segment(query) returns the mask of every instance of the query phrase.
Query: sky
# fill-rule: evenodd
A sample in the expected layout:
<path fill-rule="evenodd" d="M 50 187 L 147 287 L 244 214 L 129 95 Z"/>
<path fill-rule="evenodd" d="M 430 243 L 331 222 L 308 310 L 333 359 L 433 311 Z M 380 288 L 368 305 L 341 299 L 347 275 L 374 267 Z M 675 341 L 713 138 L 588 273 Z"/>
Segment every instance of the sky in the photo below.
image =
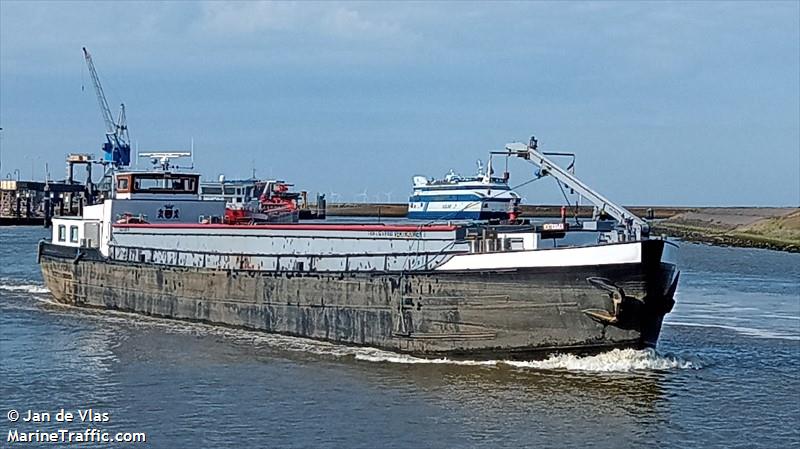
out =
<path fill-rule="evenodd" d="M 413 175 L 442 176 L 451 169 L 466 175 L 474 173 L 477 158 L 485 160 L 489 151 L 536 135 L 542 150 L 575 152 L 577 176 L 601 193 L 625 205 L 729 206 L 733 205 L 800 206 L 800 1 L 763 2 L 374 2 L 341 3 L 177 2 L 21 2 L 0 0 L 0 175 L 43 178 L 47 165 L 53 178 L 63 178 L 66 152 L 89 152 L 99 156 L 105 130 L 80 47 L 90 50 L 113 113 L 125 102 L 131 139 L 141 150 L 187 150 L 194 140 L 195 169 L 208 177 L 244 178 L 252 175 L 289 180 L 301 191 L 335 193 L 334 199 L 352 201 L 365 191 L 371 201 L 407 201 Z M 518 189 L 527 203 L 560 204 L 562 195 L 553 179 L 544 178 Z M 519 159 L 509 161 L 512 187 L 533 179 L 533 167 Z"/>

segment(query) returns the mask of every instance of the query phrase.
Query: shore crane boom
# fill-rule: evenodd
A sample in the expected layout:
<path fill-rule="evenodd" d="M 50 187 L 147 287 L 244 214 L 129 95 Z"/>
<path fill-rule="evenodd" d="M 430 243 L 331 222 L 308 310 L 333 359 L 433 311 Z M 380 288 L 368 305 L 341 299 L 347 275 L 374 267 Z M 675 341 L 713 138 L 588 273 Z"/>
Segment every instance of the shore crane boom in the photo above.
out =
<path fill-rule="evenodd" d="M 91 56 L 85 46 L 83 48 L 84 57 L 94 86 L 97 99 L 106 127 L 106 136 L 107 142 L 103 143 L 104 160 L 115 167 L 130 165 L 130 148 L 124 103 L 120 105 L 120 111 L 116 121 L 114 120 L 107 101 Z"/>
<path fill-rule="evenodd" d="M 496 154 L 515 155 L 529 161 L 540 168 L 542 174 L 552 176 L 569 188 L 580 194 L 594 204 L 599 211 L 607 213 L 638 238 L 649 235 L 649 224 L 625 208 L 613 202 L 581 181 L 572 173 L 556 164 L 538 150 L 538 142 L 533 136 L 529 144 L 519 143 L 510 143 L 505 146 L 506 152 L 493 152 Z"/>

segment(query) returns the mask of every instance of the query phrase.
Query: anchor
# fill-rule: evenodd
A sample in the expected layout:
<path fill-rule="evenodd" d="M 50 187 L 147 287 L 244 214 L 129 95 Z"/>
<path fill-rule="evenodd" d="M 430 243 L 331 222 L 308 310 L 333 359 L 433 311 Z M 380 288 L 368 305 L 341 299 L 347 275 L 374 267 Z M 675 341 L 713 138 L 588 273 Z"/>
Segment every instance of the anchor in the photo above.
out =
<path fill-rule="evenodd" d="M 623 303 L 627 300 L 631 300 L 636 301 L 642 304 L 649 304 L 643 299 L 626 295 L 623 289 L 612 282 L 608 279 L 599 277 L 591 277 L 586 279 L 591 285 L 609 294 L 612 300 L 613 308 L 612 313 L 601 309 L 589 309 L 583 310 L 589 317 L 603 324 L 617 324 L 620 320 L 620 310 Z M 674 297 L 677 287 L 680 273 L 677 273 L 667 292 L 665 292 L 663 306 L 665 314 L 670 312 L 675 304 Z"/>
<path fill-rule="evenodd" d="M 586 279 L 592 286 L 608 293 L 612 300 L 613 308 L 612 314 L 605 310 L 597 309 L 589 309 L 582 311 L 590 317 L 605 324 L 616 324 L 619 320 L 620 307 L 625 297 L 624 290 L 616 285 L 608 279 L 599 277 L 591 277 Z"/>

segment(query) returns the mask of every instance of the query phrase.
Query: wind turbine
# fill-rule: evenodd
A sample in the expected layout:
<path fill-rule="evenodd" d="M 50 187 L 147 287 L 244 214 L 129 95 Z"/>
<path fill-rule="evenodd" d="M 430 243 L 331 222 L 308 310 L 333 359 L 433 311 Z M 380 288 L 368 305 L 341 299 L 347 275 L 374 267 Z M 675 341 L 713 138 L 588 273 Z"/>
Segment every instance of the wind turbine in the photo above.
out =
<path fill-rule="evenodd" d="M 358 198 L 362 198 L 362 203 L 366 203 L 368 199 L 368 195 L 366 187 L 363 191 L 363 192 L 356 194 L 356 202 L 358 202 Z"/>
<path fill-rule="evenodd" d="M 386 197 L 387 203 L 391 203 L 392 202 L 391 199 L 393 192 L 394 191 L 390 191 L 388 192 L 384 192 L 384 194 Z"/>
<path fill-rule="evenodd" d="M 341 195 L 338 193 L 332 190 L 329 193 L 331 201 L 331 204 L 333 204 L 337 203 L 337 198 L 341 199 Z"/>

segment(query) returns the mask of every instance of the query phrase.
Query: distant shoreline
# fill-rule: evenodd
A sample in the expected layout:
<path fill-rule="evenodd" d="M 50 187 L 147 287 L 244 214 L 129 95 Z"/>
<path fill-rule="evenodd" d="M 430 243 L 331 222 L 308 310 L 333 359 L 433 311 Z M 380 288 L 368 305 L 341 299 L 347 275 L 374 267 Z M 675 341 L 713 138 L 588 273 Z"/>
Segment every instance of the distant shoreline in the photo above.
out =
<path fill-rule="evenodd" d="M 800 208 L 784 207 L 696 207 L 656 206 L 635 206 L 628 209 L 641 217 L 652 217 L 652 231 L 657 234 L 662 234 L 688 241 L 707 243 L 722 246 L 763 248 L 791 252 L 800 252 Z M 405 217 L 408 206 L 404 204 L 372 203 L 346 203 L 340 204 L 328 205 L 327 216 L 391 217 L 396 218 Z M 521 218 L 560 217 L 561 206 L 537 206 L 523 205 Z M 579 218 L 589 218 L 592 214 L 592 206 L 583 206 L 576 211 Z M 575 208 L 569 208 L 567 213 L 571 217 L 575 216 Z"/>

